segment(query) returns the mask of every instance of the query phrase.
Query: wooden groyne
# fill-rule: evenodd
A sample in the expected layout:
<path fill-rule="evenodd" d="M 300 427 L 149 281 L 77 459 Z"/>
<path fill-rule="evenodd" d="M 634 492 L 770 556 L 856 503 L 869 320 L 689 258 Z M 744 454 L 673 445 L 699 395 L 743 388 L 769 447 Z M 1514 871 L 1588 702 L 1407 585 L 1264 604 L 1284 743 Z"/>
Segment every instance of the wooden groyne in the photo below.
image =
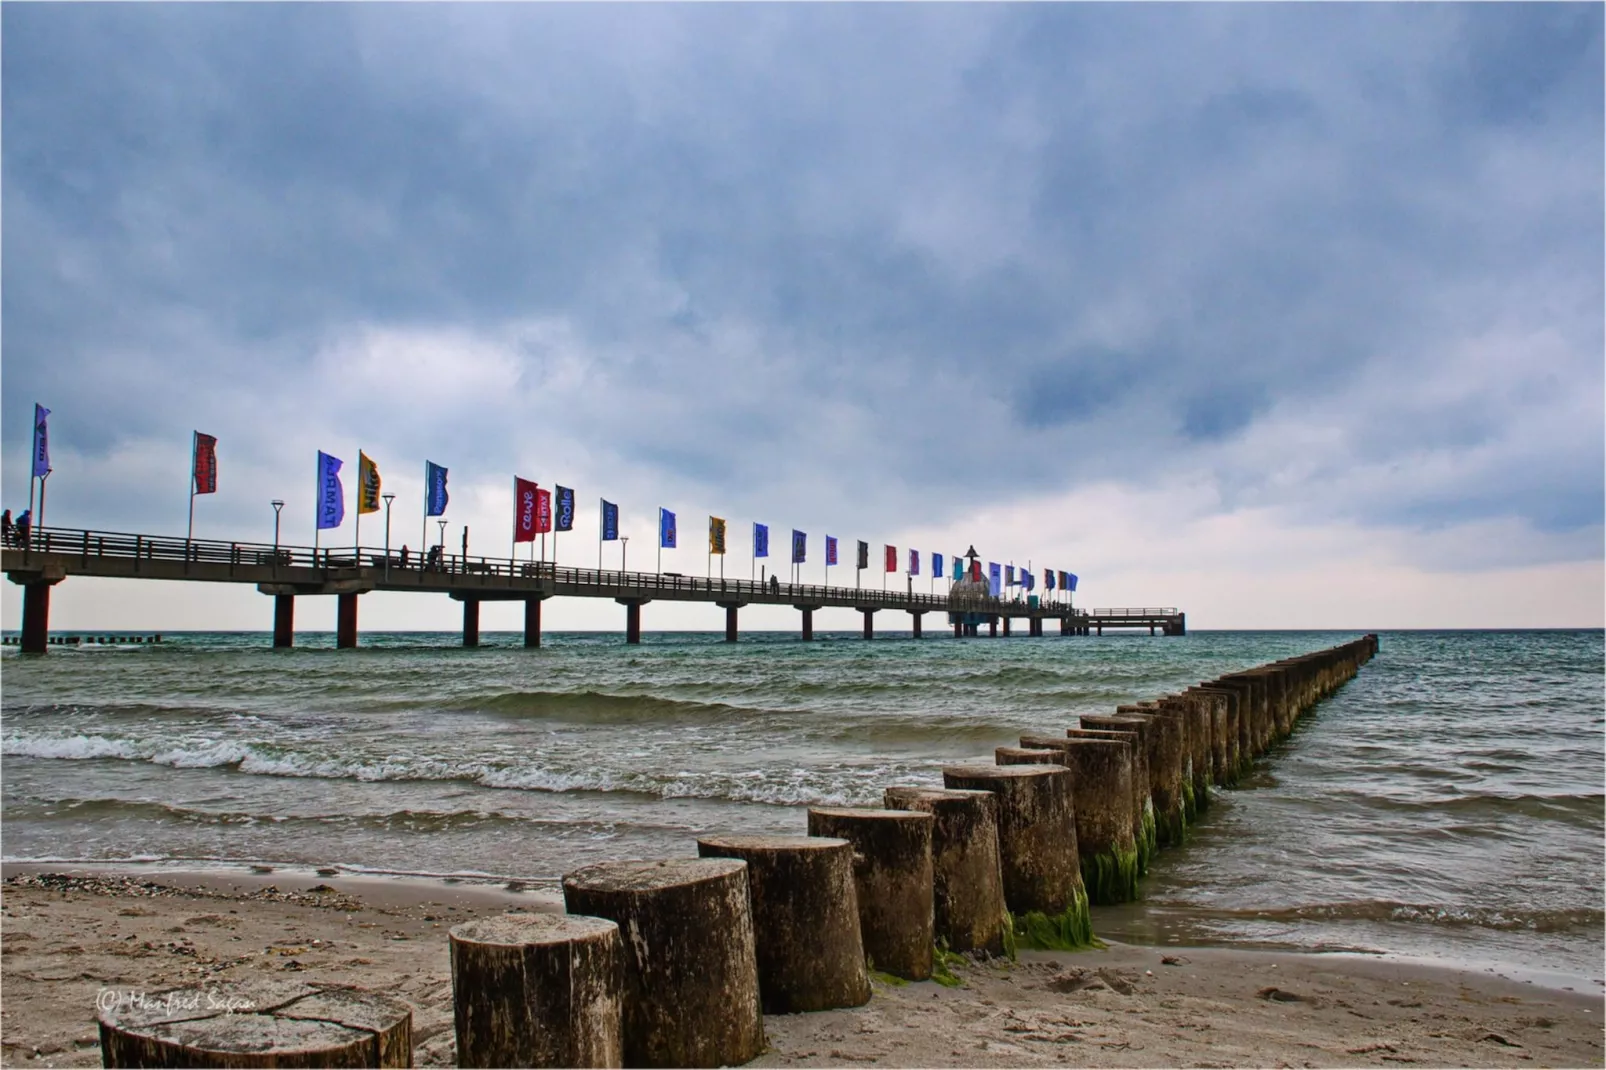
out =
<path fill-rule="evenodd" d="M 51 635 L 46 638 L 47 645 L 60 646 L 105 645 L 132 645 L 161 643 L 164 639 L 160 633 L 153 634 L 123 635 L 104 635 L 100 634 L 82 635 Z M 19 636 L 6 636 L 0 639 L 0 646 L 18 646 L 21 640 Z"/>
<path fill-rule="evenodd" d="M 466 923 L 450 932 L 459 1065 L 631 1066 L 720 1066 L 747 1063 L 765 1047 L 762 1012 L 858 1006 L 867 998 L 866 972 L 959 983 L 942 965 L 951 950 L 1014 956 L 1016 945 L 1061 949 L 1097 945 L 1088 905 L 1132 900 L 1156 850 L 1179 844 L 1218 788 L 1233 786 L 1253 761 L 1292 732 L 1301 717 L 1353 677 L 1379 650 L 1375 634 L 1339 646 L 1229 674 L 1151 701 L 1118 707 L 1114 714 L 1075 714 L 998 750 L 995 763 L 945 768 L 945 789 L 887 787 L 884 808 L 810 809 L 804 837 L 703 836 L 696 845 L 703 857 L 601 863 L 568 875 L 562 881 L 571 924 L 518 915 Z M 336 1065 L 410 1065 L 410 1052 L 362 1041 L 353 1022 L 377 1036 L 404 1036 L 401 1018 L 383 995 L 344 994 L 340 1037 L 316 1039 L 331 1052 L 324 1061 L 307 1060 L 305 1027 L 287 1031 L 282 1049 L 262 1021 L 247 1036 L 223 1017 L 167 1029 L 134 1058 L 105 1040 L 118 1016 L 102 1014 L 104 1065 Z M 233 1044 L 255 1044 L 235 1058 Z"/>

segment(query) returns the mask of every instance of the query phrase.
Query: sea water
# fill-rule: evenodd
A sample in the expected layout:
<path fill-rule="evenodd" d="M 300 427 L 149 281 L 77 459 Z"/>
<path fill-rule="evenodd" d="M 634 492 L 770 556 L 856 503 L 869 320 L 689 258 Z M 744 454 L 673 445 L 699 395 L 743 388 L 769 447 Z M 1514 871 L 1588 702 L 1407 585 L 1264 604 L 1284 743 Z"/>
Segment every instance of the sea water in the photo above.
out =
<path fill-rule="evenodd" d="M 471 651 L 446 634 L 364 634 L 359 651 L 334 651 L 331 636 L 298 635 L 296 650 L 271 651 L 266 634 L 169 634 L 159 646 L 53 648 L 45 658 L 2 656 L 4 859 L 315 865 L 368 871 L 548 880 L 595 860 L 693 855 L 698 834 L 804 832 L 807 805 L 877 804 L 887 784 L 940 784 L 942 765 L 981 758 L 1027 731 L 1059 733 L 1081 713 L 1108 712 L 1221 674 L 1348 641 L 1354 632 L 1193 633 L 1185 637 L 923 638 L 746 634 L 733 646 L 710 634 L 649 634 L 635 647 L 615 635 L 547 634 L 542 650 L 524 650 L 517 635 L 489 634 Z M 1597 980 L 1602 976 L 1606 708 L 1602 632 L 1383 632 L 1379 656 L 1313 712 L 1234 790 L 1219 792 L 1182 847 L 1162 852 L 1137 905 L 1095 909 L 1095 927 L 1120 939 L 1394 953 Z"/>

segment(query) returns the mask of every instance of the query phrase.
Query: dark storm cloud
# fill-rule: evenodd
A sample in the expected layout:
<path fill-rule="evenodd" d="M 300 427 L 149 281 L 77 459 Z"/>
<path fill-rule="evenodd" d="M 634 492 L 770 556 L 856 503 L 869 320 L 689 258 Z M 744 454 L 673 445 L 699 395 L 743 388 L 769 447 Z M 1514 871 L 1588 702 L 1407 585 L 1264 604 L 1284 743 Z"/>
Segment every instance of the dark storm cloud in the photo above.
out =
<path fill-rule="evenodd" d="M 486 472 L 505 472 L 526 428 L 585 445 L 594 463 L 750 509 L 807 501 L 815 513 L 884 525 L 1104 477 L 1144 483 L 1183 464 L 1211 469 L 1229 503 L 1285 504 L 1321 517 L 1424 527 L 1513 514 L 1547 531 L 1601 523 L 1602 192 L 1600 6 L 531 6 L 7 5 L 3 10 L 5 470 L 14 500 L 31 402 L 50 401 L 87 462 L 213 419 L 250 470 L 276 471 L 336 427 L 407 457 L 442 449 Z M 331 355 L 372 336 L 382 405 Z M 1317 441 L 1234 449 L 1278 421 L 1326 421 Z M 1302 449 L 1344 492 L 1276 481 L 1271 471 Z M 478 339 L 500 354 L 477 357 L 478 393 L 447 384 Z M 436 355 L 404 366 L 390 349 L 411 335 L 435 339 Z M 1336 477 L 1371 467 L 1394 474 L 1379 481 Z"/>

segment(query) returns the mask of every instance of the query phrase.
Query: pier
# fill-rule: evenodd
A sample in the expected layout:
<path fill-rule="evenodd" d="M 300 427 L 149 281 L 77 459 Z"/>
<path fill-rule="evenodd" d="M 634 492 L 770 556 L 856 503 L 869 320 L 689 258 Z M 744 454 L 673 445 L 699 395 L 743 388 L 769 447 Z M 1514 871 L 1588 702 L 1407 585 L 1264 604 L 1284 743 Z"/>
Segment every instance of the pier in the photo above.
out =
<path fill-rule="evenodd" d="M 252 584 L 274 600 L 273 646 L 291 647 L 297 596 L 337 597 L 337 647 L 357 646 L 360 596 L 373 591 L 443 594 L 463 605 L 463 645 L 478 646 L 480 604 L 487 601 L 520 601 L 525 605 L 524 646 L 540 647 L 542 603 L 552 597 L 606 598 L 624 606 L 627 643 L 640 643 L 643 606 L 655 601 L 705 602 L 725 610 L 725 640 L 738 641 L 740 610 L 749 605 L 789 605 L 801 613 L 800 638 L 813 639 L 813 613 L 823 608 L 852 608 L 863 615 L 863 638 L 871 640 L 878 611 L 908 613 L 917 639 L 926 613 L 947 614 L 955 638 L 978 634 L 976 620 L 986 621 L 990 637 L 1014 635 L 1013 621 L 1025 621 L 1028 636 L 1042 637 L 1045 621 L 1057 621 L 1060 635 L 1102 635 L 1106 628 L 1148 628 L 1151 634 L 1186 635 L 1186 614 L 1172 607 L 1078 610 L 1071 602 L 918 592 L 907 582 L 904 590 L 728 579 L 564 566 L 550 562 L 442 553 L 439 546 L 424 555 L 351 547 L 320 548 L 59 528 L 35 529 L 27 546 L 7 546 L 0 553 L 0 571 L 25 590 L 20 645 L 24 653 L 43 653 L 49 644 L 49 601 L 53 586 L 72 576 L 168 581 Z"/>

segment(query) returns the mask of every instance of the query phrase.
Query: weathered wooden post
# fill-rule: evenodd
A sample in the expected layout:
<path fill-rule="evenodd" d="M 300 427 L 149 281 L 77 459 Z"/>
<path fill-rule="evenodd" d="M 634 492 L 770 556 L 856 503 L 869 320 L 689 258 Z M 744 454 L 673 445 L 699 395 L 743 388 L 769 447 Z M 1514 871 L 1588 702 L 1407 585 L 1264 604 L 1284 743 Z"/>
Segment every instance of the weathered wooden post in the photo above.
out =
<path fill-rule="evenodd" d="M 946 788 L 991 791 L 998 797 L 1000 855 L 1006 904 L 1015 915 L 1016 933 L 1039 947 L 1065 949 L 1090 945 L 1093 940 L 1086 893 L 1080 872 L 1070 771 L 1061 766 L 1032 764 L 1015 766 L 963 766 L 943 768 Z"/>
<path fill-rule="evenodd" d="M 343 986 L 266 981 L 144 993 L 141 1002 L 117 1003 L 99 1013 L 99 1035 L 104 1067 L 410 1067 L 412 1063 L 412 1007 L 390 996 Z"/>
<path fill-rule="evenodd" d="M 1138 853 L 1133 827 L 1131 768 L 1128 744 L 1123 740 L 1068 737 L 1061 761 L 1072 773 L 1079 860 L 1083 882 L 1092 904 L 1108 904 L 1134 901 L 1137 897 Z"/>
<path fill-rule="evenodd" d="M 737 858 L 747 862 L 761 999 L 764 1012 L 781 1014 L 860 1006 L 869 1000 L 871 993 L 860 930 L 851 845 L 846 840 L 799 836 L 719 836 L 698 839 L 699 854 L 705 857 Z"/>
<path fill-rule="evenodd" d="M 992 792 L 893 787 L 885 789 L 884 800 L 887 809 L 927 812 L 933 816 L 932 847 L 934 907 L 934 936 L 954 952 L 983 952 L 992 956 L 1004 955 L 1011 938 L 1004 899 L 998 839 L 997 801 Z"/>
<path fill-rule="evenodd" d="M 845 839 L 852 844 L 855 882 L 864 951 L 873 968 L 909 980 L 929 980 L 933 966 L 934 936 L 934 882 L 932 864 L 932 815 L 919 812 L 849 808 L 809 808 L 808 817 L 809 835 Z"/>
<path fill-rule="evenodd" d="M 604 862 L 571 873 L 562 881 L 567 909 L 572 913 L 607 918 L 619 924 L 624 950 L 623 1048 L 625 1065 L 641 1067 L 715 1067 L 745 1063 L 760 1054 L 764 1041 L 753 926 L 745 862 L 733 859 L 677 859 L 673 860 Z"/>
<path fill-rule="evenodd" d="M 1131 811 L 1134 843 L 1137 854 L 1137 871 L 1140 878 L 1147 873 L 1150 861 L 1156 849 L 1154 816 L 1150 796 L 1147 763 L 1141 738 L 1136 732 L 1086 728 L 1071 728 L 1066 730 L 1067 738 L 1087 738 L 1116 740 L 1125 746 L 1131 789 Z"/>
<path fill-rule="evenodd" d="M 623 950 L 617 925 L 611 920 L 564 914 L 515 913 L 481 918 L 452 928 L 449 935 L 458 1067 L 619 1067 L 623 1065 L 622 1032 Z"/>

